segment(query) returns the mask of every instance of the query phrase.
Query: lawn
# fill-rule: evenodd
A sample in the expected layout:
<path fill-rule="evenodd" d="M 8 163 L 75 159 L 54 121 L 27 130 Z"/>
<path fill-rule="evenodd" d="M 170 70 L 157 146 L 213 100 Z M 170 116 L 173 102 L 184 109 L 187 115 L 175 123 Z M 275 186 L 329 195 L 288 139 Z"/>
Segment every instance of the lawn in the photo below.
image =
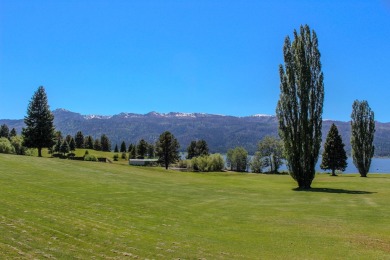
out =
<path fill-rule="evenodd" d="M 221 173 L 205 174 L 168 171 L 161 168 L 134 167 L 129 165 L 65 160 L 56 158 L 40 158 L 0 154 L 0 258 L 18 258 L 101 259 L 106 258 L 179 259 L 390 259 L 390 174 L 372 174 L 366 179 L 351 174 L 334 177 L 325 174 L 317 175 L 312 186 L 312 191 L 295 191 L 296 183 L 288 176 Z"/>

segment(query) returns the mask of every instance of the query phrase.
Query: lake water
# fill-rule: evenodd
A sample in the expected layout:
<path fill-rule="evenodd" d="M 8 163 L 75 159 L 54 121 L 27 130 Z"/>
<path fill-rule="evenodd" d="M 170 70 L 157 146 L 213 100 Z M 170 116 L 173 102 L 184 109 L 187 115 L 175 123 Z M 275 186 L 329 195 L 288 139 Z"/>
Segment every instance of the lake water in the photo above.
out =
<path fill-rule="evenodd" d="M 390 158 L 373 158 L 372 160 L 370 169 L 369 173 L 390 173 Z M 352 158 L 348 158 L 347 163 L 348 161 L 348 165 L 344 173 L 358 173 L 358 171 L 353 162 Z M 321 157 L 320 157 L 316 166 L 316 171 L 320 172 L 324 172 L 325 171 L 320 168 L 321 161 Z M 283 170 L 287 170 L 286 166 L 284 165 L 280 168 L 281 172 Z"/>
<path fill-rule="evenodd" d="M 369 173 L 389 173 L 390 175 L 390 158 L 373 158 L 372 160 L 370 169 Z M 346 169 L 343 173 L 359 173 L 353 162 L 352 158 L 348 157 L 350 158 L 347 159 L 348 165 Z M 320 168 L 320 166 L 322 159 L 323 158 L 319 157 L 318 162 L 316 166 L 316 171 L 319 172 L 326 172 Z M 287 169 L 286 165 L 282 165 L 279 170 L 282 171 L 287 171 Z M 182 160 L 183 159 L 185 159 L 186 153 L 181 153 Z M 226 163 L 226 154 L 222 154 L 223 157 Z M 249 160 L 250 160 L 252 156 L 249 156 Z M 332 171 L 327 171 L 330 172 Z"/>

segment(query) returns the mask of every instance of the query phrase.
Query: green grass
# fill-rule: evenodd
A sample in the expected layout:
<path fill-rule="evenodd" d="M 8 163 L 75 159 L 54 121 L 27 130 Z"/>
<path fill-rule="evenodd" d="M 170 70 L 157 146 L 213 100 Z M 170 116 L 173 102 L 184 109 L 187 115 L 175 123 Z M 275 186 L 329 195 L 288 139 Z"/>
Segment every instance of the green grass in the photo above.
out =
<path fill-rule="evenodd" d="M 369 175 L 368 179 L 349 174 L 335 177 L 320 174 L 315 178 L 312 191 L 295 191 L 296 183 L 288 176 L 221 173 L 207 174 L 174 172 L 156 168 L 134 167 L 126 165 L 64 160 L 53 158 L 39 158 L 0 154 L 0 259 L 21 258 L 26 259 L 52 257 L 63 259 L 119 258 L 162 259 L 362 259 L 390 259 L 390 175 Z"/>

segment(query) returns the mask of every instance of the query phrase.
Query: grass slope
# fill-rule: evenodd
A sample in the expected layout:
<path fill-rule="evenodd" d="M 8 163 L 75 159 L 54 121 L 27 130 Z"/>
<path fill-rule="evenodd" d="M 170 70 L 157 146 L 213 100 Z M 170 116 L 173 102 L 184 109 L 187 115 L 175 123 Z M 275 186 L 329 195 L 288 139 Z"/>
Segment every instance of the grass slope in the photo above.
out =
<path fill-rule="evenodd" d="M 50 257 L 62 259 L 93 258 L 100 259 L 104 258 L 193 259 L 337 259 L 390 259 L 390 188 L 390 175 L 371 175 L 367 178 L 361 178 L 356 175 L 346 175 L 335 177 L 320 175 L 315 178 L 313 192 L 294 191 L 295 184 L 289 176 L 256 175 L 223 173 L 212 174 L 181 173 L 155 168 L 133 167 L 125 165 L 18 156 L 0 154 L 0 258 L 39 258 Z"/>

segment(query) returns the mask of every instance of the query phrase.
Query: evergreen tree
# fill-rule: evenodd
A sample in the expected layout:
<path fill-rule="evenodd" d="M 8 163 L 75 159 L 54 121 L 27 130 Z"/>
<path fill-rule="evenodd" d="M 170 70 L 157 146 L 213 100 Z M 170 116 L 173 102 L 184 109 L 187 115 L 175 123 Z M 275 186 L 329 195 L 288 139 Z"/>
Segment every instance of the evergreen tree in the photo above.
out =
<path fill-rule="evenodd" d="M 115 153 L 118 153 L 119 151 L 117 144 L 116 143 L 114 150 Z"/>
<path fill-rule="evenodd" d="M 197 141 L 196 146 L 197 156 L 205 156 L 209 155 L 209 150 L 207 142 L 204 140 L 202 139 Z"/>
<path fill-rule="evenodd" d="M 27 128 L 23 128 L 22 133 L 24 142 L 24 146 L 31 148 L 38 148 L 38 156 L 41 157 L 42 155 L 42 148 L 46 147 L 50 147 L 53 145 L 54 129 L 54 125 L 53 123 L 54 117 L 49 108 L 48 101 L 45 91 L 44 87 L 40 86 L 33 96 L 28 106 L 27 115 L 24 119 L 24 122 Z"/>
<path fill-rule="evenodd" d="M 207 142 L 205 140 L 201 139 L 202 140 L 195 141 L 191 141 L 190 145 L 187 148 L 187 159 L 192 159 L 190 158 L 201 156 L 205 156 L 209 155 L 209 150 Z"/>
<path fill-rule="evenodd" d="M 373 144 L 375 129 L 374 113 L 371 109 L 367 101 L 361 101 L 355 100 L 353 104 L 353 109 L 351 117 L 351 139 L 352 153 L 353 161 L 361 176 L 362 177 L 367 177 L 367 173 L 369 172 L 372 157 L 373 157 L 375 148 Z"/>
<path fill-rule="evenodd" d="M 10 138 L 15 137 L 17 136 L 17 132 L 15 128 L 12 128 L 11 132 L 10 130 L 10 136 L 9 134 Z"/>
<path fill-rule="evenodd" d="M 327 136 L 324 146 L 324 151 L 322 155 L 322 162 L 320 167 L 324 170 L 332 170 L 332 176 L 336 176 L 335 171 L 336 170 L 344 171 L 347 166 L 347 156 L 343 146 L 345 146 L 335 124 L 332 124 Z"/>
<path fill-rule="evenodd" d="M 4 125 L 1 125 L 0 130 L 0 138 L 3 137 L 8 139 L 9 137 L 10 139 L 10 135 L 8 126 L 6 124 L 2 124 Z"/>
<path fill-rule="evenodd" d="M 138 154 L 137 158 L 142 159 L 144 159 L 146 156 L 148 147 L 148 143 L 143 139 L 141 139 L 137 147 L 137 156 Z"/>
<path fill-rule="evenodd" d="M 100 144 L 101 142 L 101 150 L 104 151 L 108 152 L 111 151 L 111 144 L 109 139 L 104 133 L 101 137 Z"/>
<path fill-rule="evenodd" d="M 125 141 L 122 141 L 120 151 L 121 153 L 125 153 L 126 151 L 126 146 Z"/>
<path fill-rule="evenodd" d="M 197 156 L 197 150 L 196 152 L 197 142 L 195 141 L 191 141 L 190 145 L 187 148 L 187 154 L 186 158 L 188 159 L 192 159 L 192 158 Z"/>
<path fill-rule="evenodd" d="M 163 164 L 164 165 L 167 170 L 169 166 L 169 164 L 177 162 L 180 158 L 180 156 L 178 150 L 180 146 L 176 138 L 169 131 L 165 131 L 167 132 L 162 133 L 156 143 L 156 154 L 159 159 L 159 162 Z"/>
<path fill-rule="evenodd" d="M 64 140 L 61 145 L 60 148 L 60 152 L 64 155 L 69 152 L 69 148 L 70 150 L 68 142 L 65 140 Z"/>
<path fill-rule="evenodd" d="M 128 149 L 129 154 L 130 153 L 134 147 L 134 144 L 130 143 Z"/>
<path fill-rule="evenodd" d="M 65 138 L 65 140 L 66 140 L 69 145 L 71 141 L 71 140 L 73 137 L 71 135 L 67 135 Z"/>
<path fill-rule="evenodd" d="M 281 92 L 276 111 L 279 122 L 279 133 L 284 145 L 285 153 L 288 164 L 290 174 L 297 183 L 300 189 L 310 189 L 313 180 L 315 176 L 315 166 L 318 159 L 321 141 L 322 116 L 324 95 L 323 74 L 321 70 L 320 53 L 318 49 L 318 39 L 314 30 L 310 33 L 310 29 L 308 25 L 300 27 L 300 35 L 294 30 L 294 40 L 291 44 L 290 37 L 286 37 L 283 50 L 285 66 L 281 65 L 279 69 L 280 75 L 280 88 Z"/>
<path fill-rule="evenodd" d="M 72 137 L 69 144 L 69 150 L 71 151 L 75 151 L 76 149 L 76 143 L 73 137 Z"/>
<path fill-rule="evenodd" d="M 89 149 L 94 149 L 94 141 L 92 137 L 93 136 L 88 135 L 88 136 L 84 138 L 84 148 Z"/>
<path fill-rule="evenodd" d="M 129 151 L 129 159 L 136 159 L 137 157 L 137 151 L 136 146 L 131 144 L 131 147 L 128 147 L 132 149 Z"/>
<path fill-rule="evenodd" d="M 60 152 L 61 144 L 62 144 L 62 140 L 58 138 L 56 141 L 55 146 L 54 144 L 54 149 L 53 149 L 55 153 L 59 153 Z"/>
<path fill-rule="evenodd" d="M 79 130 L 76 134 L 74 139 L 75 139 L 76 148 L 84 148 L 84 136 L 82 132 L 80 131 Z"/>
<path fill-rule="evenodd" d="M 154 158 L 155 156 L 155 148 L 153 144 L 148 144 L 148 149 L 147 153 L 149 158 Z"/>
<path fill-rule="evenodd" d="M 99 139 L 96 139 L 94 140 L 93 149 L 97 151 L 103 150 L 102 149 L 101 143 Z"/>

